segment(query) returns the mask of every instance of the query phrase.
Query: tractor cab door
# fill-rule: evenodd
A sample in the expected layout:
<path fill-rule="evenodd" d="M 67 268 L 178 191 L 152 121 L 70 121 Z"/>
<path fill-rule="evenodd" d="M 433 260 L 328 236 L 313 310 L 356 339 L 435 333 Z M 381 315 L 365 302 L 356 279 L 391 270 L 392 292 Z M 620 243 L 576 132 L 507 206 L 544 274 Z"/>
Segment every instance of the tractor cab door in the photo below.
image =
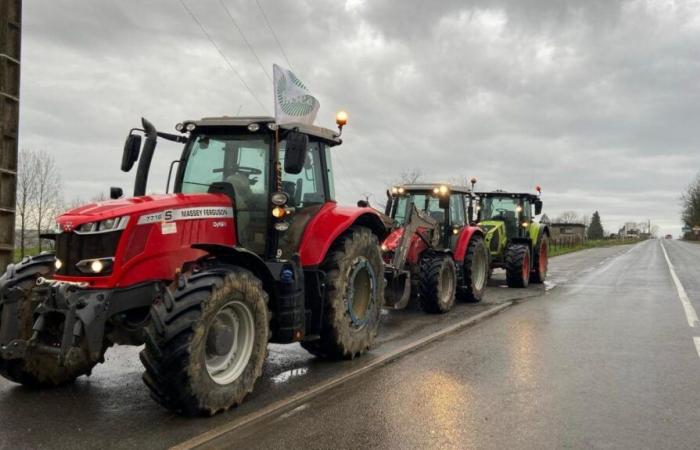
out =
<path fill-rule="evenodd" d="M 329 147 L 325 144 L 318 142 L 310 141 L 304 167 L 299 174 L 290 174 L 283 171 L 281 184 L 283 190 L 289 198 L 287 205 L 293 212 L 284 219 L 290 224 L 286 231 L 280 233 L 278 243 L 278 257 L 284 259 L 290 259 L 298 250 L 304 230 L 310 221 L 315 217 L 326 202 L 334 198 L 333 185 Z M 285 141 L 280 141 L 280 157 L 281 167 L 284 168 Z"/>
<path fill-rule="evenodd" d="M 461 230 L 466 226 L 466 216 L 462 194 L 453 193 L 450 197 L 449 218 L 450 233 L 449 244 L 450 249 L 454 250 L 456 246 Z"/>

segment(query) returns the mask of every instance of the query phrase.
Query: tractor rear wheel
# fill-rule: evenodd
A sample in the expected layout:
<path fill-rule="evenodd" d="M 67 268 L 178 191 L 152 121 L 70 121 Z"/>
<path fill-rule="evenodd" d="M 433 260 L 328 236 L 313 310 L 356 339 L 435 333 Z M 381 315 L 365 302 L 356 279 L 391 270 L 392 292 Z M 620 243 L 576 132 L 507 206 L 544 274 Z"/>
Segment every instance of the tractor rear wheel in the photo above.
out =
<path fill-rule="evenodd" d="M 490 277 L 489 257 L 488 250 L 481 236 L 476 235 L 471 238 L 465 254 L 464 265 L 464 285 L 459 291 L 459 300 L 469 302 L 478 302 L 482 299 L 486 286 L 487 282 Z"/>
<path fill-rule="evenodd" d="M 359 226 L 354 226 L 338 238 L 329 251 L 320 268 L 326 273 L 326 287 L 323 323 L 319 339 L 302 342 L 301 346 L 317 357 L 332 359 L 351 359 L 367 351 L 371 346 L 376 338 L 384 296 L 383 263 L 377 238 L 369 229 Z"/>
<path fill-rule="evenodd" d="M 548 239 L 546 235 L 543 235 L 538 246 L 535 250 L 533 257 L 533 268 L 531 276 L 531 282 L 540 284 L 544 282 L 547 276 L 548 266 Z"/>
<path fill-rule="evenodd" d="M 523 288 L 528 286 L 530 278 L 530 253 L 529 246 L 522 244 L 510 244 L 505 251 L 506 278 L 508 287 L 515 288 Z"/>
<path fill-rule="evenodd" d="M 51 276 L 54 271 L 55 256 L 51 255 L 40 255 L 35 257 L 29 257 L 14 265 L 10 265 L 5 273 L 0 279 L 0 317 L 5 325 L 10 321 L 17 321 L 18 339 L 28 340 L 33 336 L 34 312 L 38 303 L 31 298 L 38 278 Z M 79 376 L 89 374 L 96 363 L 89 360 L 87 351 L 72 352 L 62 365 L 56 355 L 34 351 L 29 347 L 23 359 L 0 360 L 0 375 L 7 379 L 29 387 L 51 387 L 71 383 Z M 41 338 L 52 340 L 47 344 L 60 343 L 62 335 L 62 317 L 55 317 L 46 327 Z M 7 295 L 16 288 L 19 292 L 17 315 L 11 318 L 9 308 L 5 312 L 3 303 L 7 301 Z"/>
<path fill-rule="evenodd" d="M 238 267 L 222 265 L 208 269 L 189 278 L 185 287 L 178 289 L 172 296 L 168 293 L 151 308 L 151 323 L 145 328 L 146 344 L 140 355 L 145 369 L 143 380 L 156 401 L 172 411 L 191 416 L 209 416 L 228 409 L 241 403 L 246 395 L 252 392 L 255 383 L 260 376 L 267 353 L 269 330 L 268 296 L 258 278 L 247 270 Z"/>
<path fill-rule="evenodd" d="M 425 312 L 436 314 L 448 312 L 454 306 L 456 293 L 457 281 L 456 266 L 451 256 L 444 254 L 428 254 L 421 259 L 420 264 L 419 297 L 421 306 Z"/>

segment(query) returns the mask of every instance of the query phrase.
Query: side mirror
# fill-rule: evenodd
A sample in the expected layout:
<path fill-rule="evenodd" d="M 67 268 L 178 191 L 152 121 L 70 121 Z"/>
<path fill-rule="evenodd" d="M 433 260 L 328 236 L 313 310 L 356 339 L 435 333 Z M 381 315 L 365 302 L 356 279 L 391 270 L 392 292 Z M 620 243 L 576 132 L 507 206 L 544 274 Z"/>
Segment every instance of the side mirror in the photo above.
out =
<path fill-rule="evenodd" d="M 304 167 L 308 149 L 308 135 L 294 131 L 290 131 L 286 137 L 286 146 L 284 158 L 284 169 L 286 173 L 293 174 L 299 174 Z"/>
<path fill-rule="evenodd" d="M 126 140 L 124 145 L 122 161 L 121 166 L 121 170 L 125 172 L 129 172 L 135 163 L 138 159 L 140 151 L 141 145 L 141 136 L 136 134 L 129 134 Z"/>
<path fill-rule="evenodd" d="M 541 200 L 537 200 L 534 202 L 535 208 L 535 215 L 537 215 L 541 214 L 543 205 L 543 203 Z"/>
<path fill-rule="evenodd" d="M 357 206 L 361 208 L 365 208 L 369 207 L 369 202 L 365 200 L 360 200 L 357 202 Z"/>
<path fill-rule="evenodd" d="M 118 199 L 122 197 L 123 196 L 123 192 L 122 188 L 118 187 L 110 187 L 110 199 Z"/>

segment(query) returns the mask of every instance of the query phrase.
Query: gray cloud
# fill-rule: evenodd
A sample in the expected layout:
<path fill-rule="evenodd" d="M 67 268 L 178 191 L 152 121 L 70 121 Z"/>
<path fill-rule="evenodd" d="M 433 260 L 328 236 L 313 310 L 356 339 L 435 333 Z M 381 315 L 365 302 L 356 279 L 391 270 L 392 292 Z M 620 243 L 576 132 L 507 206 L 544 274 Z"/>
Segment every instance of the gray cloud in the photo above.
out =
<path fill-rule="evenodd" d="M 333 111 L 344 107 L 351 113 L 344 144 L 335 152 L 336 184 L 341 202 L 352 202 L 368 191 L 380 200 L 387 183 L 401 170 L 418 167 L 434 181 L 467 175 L 479 177 L 481 187 L 528 190 L 538 183 L 544 187 L 545 210 L 551 217 L 566 209 L 588 214 L 599 209 L 605 226 L 612 230 L 626 221 L 650 218 L 668 231 L 678 232 L 678 195 L 700 166 L 697 135 L 700 65 L 697 58 L 700 39 L 700 6 L 692 1 L 547 1 L 543 0 L 449 1 L 282 1 L 260 0 L 283 43 L 295 70 L 322 102 L 318 123 L 333 127 Z M 217 0 L 187 1 L 265 106 L 263 112 L 176 1 L 60 1 L 24 2 L 24 20 L 21 146 L 54 151 L 64 174 L 67 197 L 88 197 L 112 184 L 130 188 L 133 176 L 118 171 L 122 139 L 143 114 L 165 131 L 184 118 L 228 114 L 269 114 L 272 110 L 272 87 Z M 267 69 L 285 62 L 254 1 L 225 0 Z M 151 188 L 164 186 L 168 161 L 177 157 L 177 145 L 161 146 Z"/>

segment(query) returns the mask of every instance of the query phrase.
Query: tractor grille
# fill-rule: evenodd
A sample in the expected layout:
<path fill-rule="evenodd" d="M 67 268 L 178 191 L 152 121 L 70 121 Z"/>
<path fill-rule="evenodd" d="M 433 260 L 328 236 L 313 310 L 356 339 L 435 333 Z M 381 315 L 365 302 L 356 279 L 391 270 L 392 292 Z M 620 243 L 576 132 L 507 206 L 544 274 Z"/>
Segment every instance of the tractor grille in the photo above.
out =
<path fill-rule="evenodd" d="M 115 256 L 117 248 L 122 231 L 115 231 L 111 232 L 94 234 L 79 234 L 72 232 L 63 232 L 57 235 L 56 240 L 56 257 L 62 261 L 62 267 L 56 272 L 58 275 L 73 276 L 88 276 L 92 275 L 79 271 L 76 265 L 79 261 L 87 259 L 110 257 Z"/>

